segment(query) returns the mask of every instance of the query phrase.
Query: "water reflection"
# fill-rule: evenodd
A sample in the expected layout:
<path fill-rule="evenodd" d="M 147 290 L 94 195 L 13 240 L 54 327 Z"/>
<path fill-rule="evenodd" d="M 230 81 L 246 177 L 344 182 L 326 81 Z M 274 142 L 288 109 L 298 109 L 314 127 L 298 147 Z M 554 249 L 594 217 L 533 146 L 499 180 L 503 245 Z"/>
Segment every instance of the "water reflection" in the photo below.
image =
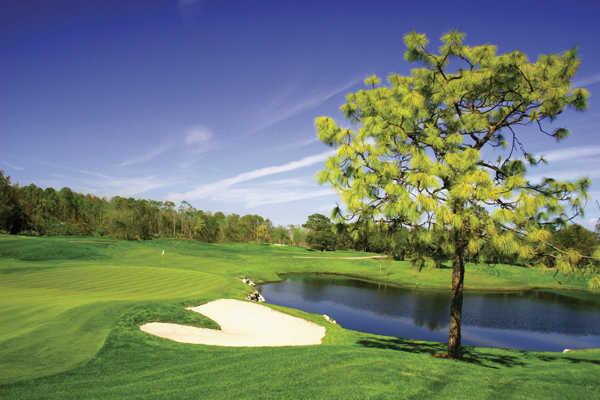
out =
<path fill-rule="evenodd" d="M 433 293 L 429 296 L 420 295 L 418 291 L 414 291 L 414 301 L 415 307 L 412 311 L 413 321 L 417 326 L 421 327 L 425 326 L 431 330 L 438 330 L 441 328 L 446 326 L 446 323 L 441 323 L 447 319 L 449 311 L 449 306 L 448 297 L 443 293 Z"/>
<path fill-rule="evenodd" d="M 344 278 L 321 276 L 290 276 L 281 282 L 262 285 L 260 289 L 269 302 L 305 310 L 309 312 L 329 314 L 347 328 L 398 337 L 439 341 L 445 341 L 449 319 L 449 293 L 445 291 L 403 289 Z M 600 306 L 587 303 L 553 293 L 539 292 L 497 293 L 466 292 L 464 301 L 463 326 L 463 337 L 466 344 L 517 348 L 535 350 L 561 350 L 566 347 L 575 348 L 600 347 Z"/>

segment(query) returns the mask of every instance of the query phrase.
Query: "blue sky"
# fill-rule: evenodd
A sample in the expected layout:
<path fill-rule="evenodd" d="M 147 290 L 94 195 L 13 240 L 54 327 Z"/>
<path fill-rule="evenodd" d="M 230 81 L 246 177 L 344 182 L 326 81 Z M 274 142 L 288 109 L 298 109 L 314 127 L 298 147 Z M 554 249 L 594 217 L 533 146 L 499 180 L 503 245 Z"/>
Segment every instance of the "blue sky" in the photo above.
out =
<path fill-rule="evenodd" d="M 573 135 L 558 146 L 543 135 L 528 130 L 522 138 L 531 151 L 548 155 L 551 164 L 533 173 L 570 179 L 585 175 L 592 178 L 591 198 L 600 200 L 600 104 L 596 94 L 600 92 L 600 3 L 594 1 L 436 2 L 362 1 L 148 1 L 14 1 L 4 1 L 0 21 L 0 166 L 18 183 L 62 187 L 105 196 L 120 195 L 159 199 L 186 199 L 199 209 L 261 214 L 280 224 L 302 223 L 310 212 L 328 212 L 338 199 L 328 187 L 317 185 L 314 176 L 328 154 L 328 148 L 316 141 L 313 120 L 318 115 L 341 117 L 337 110 L 347 92 L 358 88 L 363 77 L 373 73 L 386 77 L 391 72 L 408 73 L 410 66 L 403 59 L 402 35 L 411 30 L 427 33 L 433 41 L 451 28 L 466 31 L 468 44 L 494 43 L 502 51 L 523 50 L 533 59 L 542 53 L 559 52 L 578 45 L 583 63 L 576 80 L 593 93 L 587 113 L 567 113 L 557 121 L 571 130 Z M 588 226 L 600 213 L 592 200 L 584 221 Z"/>

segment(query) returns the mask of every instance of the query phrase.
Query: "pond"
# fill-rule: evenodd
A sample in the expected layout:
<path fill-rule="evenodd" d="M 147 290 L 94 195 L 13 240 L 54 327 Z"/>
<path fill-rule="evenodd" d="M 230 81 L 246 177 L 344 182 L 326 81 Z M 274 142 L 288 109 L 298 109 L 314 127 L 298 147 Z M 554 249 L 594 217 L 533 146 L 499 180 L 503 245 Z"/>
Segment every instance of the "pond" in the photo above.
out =
<path fill-rule="evenodd" d="M 321 275 L 287 275 L 283 281 L 263 284 L 258 288 L 269 303 L 291 307 L 313 313 L 326 314 L 337 320 L 345 328 L 389 336 L 432 341 L 446 342 L 449 322 L 449 292 L 444 291 L 402 288 L 376 284 L 352 279 Z M 463 310 L 463 344 L 470 345 L 541 351 L 561 351 L 566 348 L 585 348 L 600 347 L 600 304 L 582 301 L 552 292 L 533 291 L 515 292 L 491 292 L 465 291 Z"/>

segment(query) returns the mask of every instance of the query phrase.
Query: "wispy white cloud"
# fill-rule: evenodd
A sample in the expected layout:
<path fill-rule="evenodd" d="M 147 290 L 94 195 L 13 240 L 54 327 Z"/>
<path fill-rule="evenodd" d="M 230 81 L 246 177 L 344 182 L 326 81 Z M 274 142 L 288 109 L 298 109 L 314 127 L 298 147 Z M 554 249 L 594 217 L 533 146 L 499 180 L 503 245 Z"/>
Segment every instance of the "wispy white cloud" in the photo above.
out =
<path fill-rule="evenodd" d="M 291 148 L 297 149 L 310 146 L 311 145 L 319 142 L 319 139 L 318 139 L 315 134 L 313 137 L 303 139 L 289 142 L 276 147 L 276 150 L 280 150 L 293 149 Z"/>
<path fill-rule="evenodd" d="M 212 139 L 213 135 L 212 131 L 207 128 L 203 126 L 195 126 L 186 131 L 185 143 L 189 145 L 193 145 L 204 144 Z"/>
<path fill-rule="evenodd" d="M 0 161 L 0 164 L 4 165 L 9 168 L 16 171 L 21 171 L 25 169 L 24 167 L 13 164 L 7 161 Z"/>
<path fill-rule="evenodd" d="M 300 177 L 296 177 L 292 178 L 287 178 L 272 180 L 263 183 L 263 185 L 274 186 L 284 187 L 288 186 L 301 186 L 306 184 L 306 178 Z"/>
<path fill-rule="evenodd" d="M 588 191 L 588 196 L 589 194 L 590 198 L 600 201 L 600 190 L 591 190 L 593 191 Z M 598 208 L 597 211 L 600 211 L 600 208 Z"/>
<path fill-rule="evenodd" d="M 107 194 L 118 194 L 124 196 L 133 196 L 141 194 L 173 184 L 174 183 L 152 176 L 141 176 L 143 177 L 120 178 L 110 178 L 110 180 L 105 183 L 108 190 Z"/>
<path fill-rule="evenodd" d="M 578 87 L 586 86 L 590 86 L 595 84 L 600 83 L 600 73 L 596 73 L 598 74 L 591 75 L 586 77 L 584 77 L 573 82 L 573 86 Z"/>
<path fill-rule="evenodd" d="M 579 219 L 580 224 L 587 228 L 587 229 L 594 230 L 595 230 L 596 226 L 600 219 L 599 217 L 594 217 L 590 218 Z"/>
<path fill-rule="evenodd" d="M 594 180 L 600 178 L 600 145 L 589 145 L 587 146 L 581 146 L 569 147 L 543 152 L 539 152 L 547 161 L 559 163 L 555 167 L 553 163 L 547 166 L 542 166 L 528 174 L 528 179 L 534 182 L 539 181 L 544 178 L 552 178 L 561 181 L 571 181 L 586 177 Z M 563 166 L 561 169 L 557 166 Z"/>
<path fill-rule="evenodd" d="M 158 157 L 173 148 L 173 144 L 169 143 L 161 144 L 145 153 L 137 155 L 120 163 L 119 166 L 124 167 L 148 162 Z"/>
<path fill-rule="evenodd" d="M 586 146 L 571 147 L 543 152 L 539 153 L 548 161 L 561 161 L 577 159 L 593 157 L 600 156 L 600 146 L 596 145 L 597 146 L 592 145 Z"/>
<path fill-rule="evenodd" d="M 153 190 L 168 187 L 182 183 L 182 179 L 174 177 L 161 177 L 153 175 L 120 176 L 108 174 L 92 170 L 63 165 L 55 162 L 39 160 L 38 163 L 52 168 L 61 170 L 62 172 L 52 172 L 48 175 L 53 177 L 49 186 L 57 187 L 68 186 L 76 190 L 108 197 L 117 196 L 135 196 L 143 194 Z M 38 180 L 38 182 L 50 182 L 50 180 Z"/>
<path fill-rule="evenodd" d="M 541 172 L 529 175 L 527 177 L 530 181 L 534 182 L 539 181 L 544 178 L 552 178 L 561 181 L 570 181 L 586 177 L 592 179 L 596 179 L 600 178 L 600 169 L 585 169 L 580 168 L 576 169 L 572 169 L 550 170 L 546 172 Z"/>
<path fill-rule="evenodd" d="M 315 137 L 310 138 L 303 141 L 298 142 L 298 147 L 303 147 L 311 145 L 315 143 L 320 142 L 319 138 L 315 136 Z"/>
<path fill-rule="evenodd" d="M 245 208 L 252 208 L 260 206 L 286 203 L 317 198 L 331 196 L 336 194 L 334 190 L 330 188 L 322 188 L 317 186 L 315 180 L 310 176 L 287 178 L 256 182 L 246 183 L 239 187 L 230 187 L 225 190 L 214 193 L 211 197 L 212 200 L 223 202 L 241 202 Z"/>
<path fill-rule="evenodd" d="M 217 147 L 213 141 L 214 133 L 208 128 L 201 125 L 195 125 L 184 131 L 183 142 L 179 142 L 180 138 L 176 139 L 172 137 L 166 142 L 158 145 L 144 153 L 138 154 L 118 164 L 118 166 L 123 167 L 146 163 L 155 159 L 167 152 L 172 150 L 177 147 L 184 145 L 195 154 L 202 153 L 212 150 Z"/>
<path fill-rule="evenodd" d="M 214 149 L 217 147 L 213 140 L 215 135 L 214 135 L 213 131 L 206 127 L 201 125 L 197 125 L 187 129 L 184 141 L 188 149 L 190 149 L 195 153 L 204 153 Z"/>
<path fill-rule="evenodd" d="M 260 206 L 267 205 L 287 203 L 316 198 L 335 195 L 335 192 L 329 188 L 310 188 L 312 189 L 297 187 L 293 188 L 271 187 L 265 187 L 261 185 L 256 185 L 252 187 L 240 188 L 229 188 L 227 191 L 216 193 L 212 196 L 212 200 L 223 202 L 241 201 L 245 208 L 252 208 Z"/>
<path fill-rule="evenodd" d="M 178 183 L 172 179 L 161 178 L 154 176 L 144 176 L 122 177 L 112 176 L 88 170 L 78 170 L 79 173 L 88 177 L 81 179 L 88 191 L 108 196 L 120 195 L 121 196 L 133 196 L 145 193 L 157 189 L 172 185 Z"/>
<path fill-rule="evenodd" d="M 169 194 L 168 198 L 174 200 L 191 200 L 205 199 L 222 200 L 225 196 L 228 198 L 236 198 L 246 202 L 246 204 L 267 204 L 265 198 L 267 191 L 263 190 L 267 185 L 261 184 L 259 190 L 252 191 L 248 188 L 234 188 L 233 186 L 260 178 L 292 171 L 320 163 L 329 157 L 334 154 L 334 150 L 305 157 L 301 159 L 278 165 L 260 168 L 253 170 L 241 173 L 232 177 L 199 186 L 194 189 L 187 192 Z M 323 191 L 309 193 L 296 190 L 292 190 L 284 193 L 275 189 L 267 195 L 275 198 L 269 203 L 280 202 L 284 199 L 290 199 L 295 195 L 300 197 L 325 195 Z M 279 201 L 275 200 L 276 197 L 280 197 Z"/>
<path fill-rule="evenodd" d="M 348 90 L 362 80 L 354 78 L 339 85 L 328 89 L 315 92 L 299 99 L 289 100 L 289 95 L 278 101 L 264 108 L 261 112 L 259 116 L 257 125 L 247 133 L 252 134 L 256 133 L 303 112 L 316 107 L 343 92 Z"/>
<path fill-rule="evenodd" d="M 333 210 L 334 208 L 334 204 L 332 203 L 330 204 L 320 205 L 322 206 L 318 207 L 316 211 L 324 214 L 327 216 L 329 216 Z"/>

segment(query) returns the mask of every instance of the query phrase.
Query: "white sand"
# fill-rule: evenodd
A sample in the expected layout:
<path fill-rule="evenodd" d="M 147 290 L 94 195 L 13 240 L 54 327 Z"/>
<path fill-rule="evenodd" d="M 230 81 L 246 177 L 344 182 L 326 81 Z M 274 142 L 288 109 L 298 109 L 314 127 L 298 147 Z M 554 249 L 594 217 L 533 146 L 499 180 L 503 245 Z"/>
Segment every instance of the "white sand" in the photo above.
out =
<path fill-rule="evenodd" d="M 164 338 L 184 343 L 213 345 L 234 347 L 283 346 L 311 345 L 320 344 L 326 332 L 325 328 L 309 321 L 288 315 L 259 304 L 244 301 L 228 299 L 221 299 L 188 309 L 204 315 L 218 323 L 222 330 L 201 328 L 171 323 L 152 322 L 141 325 L 140 330 Z"/>

